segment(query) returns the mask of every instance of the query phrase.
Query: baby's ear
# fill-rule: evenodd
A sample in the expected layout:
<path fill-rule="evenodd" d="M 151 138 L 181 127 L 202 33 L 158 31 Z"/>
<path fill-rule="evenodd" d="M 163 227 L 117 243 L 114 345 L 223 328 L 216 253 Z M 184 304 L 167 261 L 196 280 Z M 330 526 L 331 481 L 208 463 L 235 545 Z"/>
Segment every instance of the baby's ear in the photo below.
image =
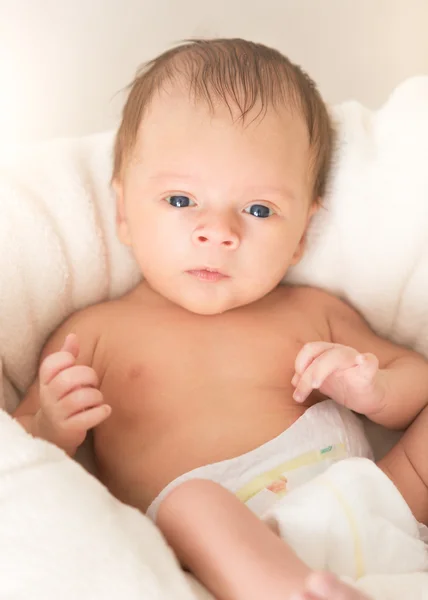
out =
<path fill-rule="evenodd" d="M 296 249 L 291 261 L 292 266 L 296 265 L 301 259 L 304 253 L 306 244 L 307 232 L 311 219 L 321 206 L 321 199 L 319 198 L 312 203 L 308 211 L 306 223 L 302 236 Z"/>
<path fill-rule="evenodd" d="M 3 367 L 2 360 L 0 357 L 0 409 L 5 409 L 4 389 L 3 380 Z"/>
<path fill-rule="evenodd" d="M 125 207 L 123 189 L 123 184 L 117 179 L 112 180 L 112 187 L 114 191 L 116 199 L 116 232 L 119 240 L 125 245 L 130 245 L 131 243 L 126 215 L 125 211 Z"/>
<path fill-rule="evenodd" d="M 312 218 L 318 211 L 322 205 L 322 197 L 318 197 L 313 200 L 308 212 L 307 223 L 307 228 Z"/>

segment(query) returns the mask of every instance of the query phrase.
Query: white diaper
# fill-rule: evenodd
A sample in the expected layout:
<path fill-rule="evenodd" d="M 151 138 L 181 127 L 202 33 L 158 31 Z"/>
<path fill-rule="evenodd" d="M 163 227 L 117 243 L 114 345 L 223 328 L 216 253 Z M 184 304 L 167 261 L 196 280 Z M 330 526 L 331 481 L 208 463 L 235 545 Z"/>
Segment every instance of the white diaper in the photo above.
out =
<path fill-rule="evenodd" d="M 363 457 L 372 459 L 372 453 L 360 421 L 351 411 L 338 405 L 330 399 L 309 408 L 299 419 L 280 435 L 257 448 L 241 456 L 197 468 L 180 476 L 167 485 L 148 507 L 147 514 L 155 522 L 160 503 L 178 485 L 190 479 L 207 479 L 218 483 L 233 493 L 255 513 L 260 516 L 288 492 L 322 473 L 332 464 L 349 457 Z"/>
<path fill-rule="evenodd" d="M 355 581 L 368 576 L 411 573 L 428 571 L 428 548 L 424 542 L 428 529 L 417 523 L 404 499 L 391 481 L 372 461 L 362 458 L 351 458 L 332 465 L 320 475 L 291 492 L 281 499 L 261 517 L 269 524 L 309 567 L 315 570 L 327 570 Z M 402 597 L 417 598 L 411 595 Z M 382 598 L 391 597 L 382 594 Z"/>

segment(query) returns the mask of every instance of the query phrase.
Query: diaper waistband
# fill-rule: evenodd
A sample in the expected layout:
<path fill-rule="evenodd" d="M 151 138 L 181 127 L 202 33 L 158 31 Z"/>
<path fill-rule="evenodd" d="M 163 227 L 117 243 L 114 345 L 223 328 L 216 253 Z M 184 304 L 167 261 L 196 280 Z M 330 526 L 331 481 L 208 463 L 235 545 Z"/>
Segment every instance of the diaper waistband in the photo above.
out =
<path fill-rule="evenodd" d="M 303 415 L 281 434 L 257 448 L 237 457 L 196 468 L 176 478 L 164 488 L 148 507 L 146 514 L 155 522 L 160 503 L 176 487 L 189 479 L 207 479 L 218 483 L 233 493 L 258 514 L 267 509 L 266 502 L 272 503 L 271 494 L 259 494 L 265 489 L 280 497 L 291 485 L 294 487 L 314 476 L 334 462 L 350 457 L 361 457 L 372 458 L 372 453 L 359 418 L 347 409 L 338 405 L 333 400 L 326 400 L 307 409 Z"/>

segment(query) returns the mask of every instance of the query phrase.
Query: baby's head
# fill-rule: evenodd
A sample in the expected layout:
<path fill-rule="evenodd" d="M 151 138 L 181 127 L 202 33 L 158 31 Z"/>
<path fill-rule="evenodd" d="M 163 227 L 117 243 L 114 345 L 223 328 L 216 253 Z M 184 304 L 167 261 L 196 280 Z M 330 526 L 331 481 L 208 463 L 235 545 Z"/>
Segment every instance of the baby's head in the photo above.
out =
<path fill-rule="evenodd" d="M 219 39 L 190 42 L 165 53 L 145 66 L 133 82 L 116 140 L 113 179 L 117 200 L 117 224 L 119 239 L 131 247 L 143 274 L 151 288 L 171 301 L 195 313 L 216 314 L 258 300 L 275 288 L 287 271 L 302 255 L 307 224 L 324 193 L 333 144 L 333 133 L 326 108 L 313 82 L 296 66 L 275 50 L 248 41 Z"/>

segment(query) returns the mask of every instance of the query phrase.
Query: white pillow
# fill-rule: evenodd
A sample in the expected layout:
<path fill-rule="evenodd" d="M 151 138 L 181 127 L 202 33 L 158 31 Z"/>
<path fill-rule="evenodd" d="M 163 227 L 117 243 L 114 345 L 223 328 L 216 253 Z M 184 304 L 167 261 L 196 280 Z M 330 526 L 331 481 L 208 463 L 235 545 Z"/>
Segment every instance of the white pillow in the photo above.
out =
<path fill-rule="evenodd" d="M 325 202 L 325 207 L 314 219 L 309 233 L 307 252 L 299 265 L 290 271 L 289 281 L 322 287 L 347 299 L 358 308 L 376 331 L 396 341 L 413 347 L 428 356 L 428 77 L 419 77 L 408 80 L 396 89 L 386 104 L 377 111 L 370 111 L 354 101 L 333 108 L 333 113 L 338 125 L 339 139 L 330 191 Z"/>
<path fill-rule="evenodd" d="M 139 280 L 138 270 L 127 249 L 116 240 L 114 201 L 109 184 L 111 173 L 113 132 L 109 132 L 80 139 L 60 140 L 23 147 L 0 149 L 0 271 L 1 275 L 0 296 L 0 356 L 3 360 L 3 373 L 20 394 L 28 387 L 34 377 L 38 355 L 49 333 L 72 312 L 84 306 L 124 293 Z M 8 410 L 12 409 L 18 399 L 7 393 L 6 399 Z"/>

